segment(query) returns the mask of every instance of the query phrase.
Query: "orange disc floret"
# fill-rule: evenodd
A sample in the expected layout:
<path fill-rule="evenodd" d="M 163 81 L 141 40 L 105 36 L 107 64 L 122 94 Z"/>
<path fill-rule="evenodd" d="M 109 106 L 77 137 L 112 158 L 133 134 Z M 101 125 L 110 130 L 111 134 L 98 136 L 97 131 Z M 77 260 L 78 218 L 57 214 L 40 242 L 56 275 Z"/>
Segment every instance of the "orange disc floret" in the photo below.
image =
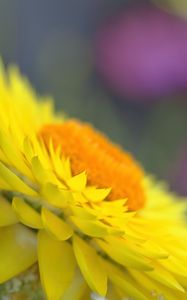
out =
<path fill-rule="evenodd" d="M 142 208 L 145 201 L 145 197 L 142 185 L 143 172 L 131 155 L 125 152 L 118 146 L 109 141 L 105 136 L 87 124 L 82 123 L 76 120 L 70 120 L 60 124 L 51 124 L 43 126 L 39 134 L 48 148 L 49 144 L 49 141 L 52 140 L 55 148 L 61 145 L 63 156 L 70 158 L 73 176 L 83 171 L 87 171 L 88 181 L 89 184 L 102 188 L 112 187 L 111 191 L 108 197 L 111 200 L 125 198 L 129 199 L 127 203 L 130 210 L 136 210 Z"/>

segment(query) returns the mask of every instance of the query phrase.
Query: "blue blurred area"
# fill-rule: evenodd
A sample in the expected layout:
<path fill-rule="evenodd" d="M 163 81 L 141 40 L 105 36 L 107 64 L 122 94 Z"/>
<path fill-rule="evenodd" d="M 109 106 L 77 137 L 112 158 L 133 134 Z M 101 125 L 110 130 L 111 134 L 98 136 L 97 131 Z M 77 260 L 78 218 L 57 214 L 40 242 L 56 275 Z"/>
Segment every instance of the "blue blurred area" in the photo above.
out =
<path fill-rule="evenodd" d="M 0 26 L 1 30 L 0 39 L 0 51 L 6 63 L 17 63 L 22 72 L 28 76 L 32 83 L 40 92 L 52 94 L 56 101 L 58 108 L 62 109 L 70 115 L 92 122 L 98 127 L 105 131 L 119 142 L 124 131 L 123 127 L 123 118 L 118 111 L 118 104 L 111 100 L 104 89 L 101 88 L 97 82 L 92 61 L 93 40 L 96 29 L 100 22 L 106 15 L 111 13 L 126 3 L 127 1 L 96 0 L 92 1 L 81 0 L 61 1 L 51 1 L 47 0 L 33 1 L 10 0 L 6 1 L 0 1 Z"/>
<path fill-rule="evenodd" d="M 95 71 L 93 61 L 93 48 L 95 32 L 104 18 L 118 10 L 127 6 L 132 1 L 118 0 L 38 0 L 29 1 L 25 0 L 0 0 L 0 52 L 6 64 L 16 63 L 40 93 L 51 94 L 55 99 L 58 109 L 62 109 L 69 115 L 89 121 L 127 149 L 133 152 L 142 163 L 148 171 L 156 173 L 159 177 L 167 177 L 179 150 L 185 139 L 187 126 L 186 115 L 186 105 L 184 101 L 169 101 L 164 104 L 160 102 L 150 105 L 137 104 L 126 101 L 121 101 L 104 86 Z M 139 5 L 145 2 L 138 0 Z"/>
<path fill-rule="evenodd" d="M 62 73 L 62 63 L 70 63 L 71 69 L 73 63 L 78 64 L 79 68 L 84 67 L 77 71 L 74 65 L 74 72 L 80 71 L 82 73 L 86 64 L 91 64 L 87 60 L 88 50 L 91 46 L 92 37 L 98 25 L 99 20 L 126 1 L 97 0 L 93 1 L 79 0 L 62 1 L 58 0 L 51 1 L 49 0 L 31 1 L 17 0 L 13 1 L 9 0 L 2 0 L 0 3 L 0 25 L 1 30 L 0 39 L 0 50 L 7 62 L 14 61 L 18 63 L 23 72 L 28 73 L 32 81 L 36 81 L 37 86 L 40 78 L 37 72 L 39 68 L 46 68 L 49 66 L 56 67 L 56 71 Z M 48 64 L 43 67 L 43 63 Z"/>

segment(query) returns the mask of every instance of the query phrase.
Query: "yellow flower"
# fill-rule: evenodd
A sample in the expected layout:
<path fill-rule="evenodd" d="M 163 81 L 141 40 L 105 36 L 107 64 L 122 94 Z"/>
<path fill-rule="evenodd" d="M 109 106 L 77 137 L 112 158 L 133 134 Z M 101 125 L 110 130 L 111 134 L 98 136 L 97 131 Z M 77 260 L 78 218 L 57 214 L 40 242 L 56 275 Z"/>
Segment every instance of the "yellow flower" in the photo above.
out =
<path fill-rule="evenodd" d="M 7 74 L 1 65 L 0 78 L 0 187 L 1 191 L 0 206 L 0 283 L 7 281 L 28 268 L 38 261 L 42 286 L 48 300 L 86 300 L 94 292 L 111 300 L 120 300 L 125 299 L 142 300 L 167 299 L 172 300 L 187 299 L 187 229 L 184 218 L 187 204 L 168 192 L 166 187 L 147 176 L 131 155 L 125 152 L 87 124 L 74 120 L 67 120 L 62 116 L 55 116 L 51 99 L 39 99 L 26 80 L 22 78 L 16 68 L 10 68 Z"/>

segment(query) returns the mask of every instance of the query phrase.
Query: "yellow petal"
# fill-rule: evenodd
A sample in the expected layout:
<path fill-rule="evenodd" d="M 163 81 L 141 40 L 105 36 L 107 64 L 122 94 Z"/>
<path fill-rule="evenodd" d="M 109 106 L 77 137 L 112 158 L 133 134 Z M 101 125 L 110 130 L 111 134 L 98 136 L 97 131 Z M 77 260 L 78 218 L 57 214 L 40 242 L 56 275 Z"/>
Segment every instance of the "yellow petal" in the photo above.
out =
<path fill-rule="evenodd" d="M 85 292 L 81 298 L 79 299 L 82 300 L 90 300 L 91 298 L 90 297 L 91 293 L 88 287 Z"/>
<path fill-rule="evenodd" d="M 103 200 L 107 197 L 111 190 L 110 188 L 104 189 L 97 189 L 93 187 L 89 187 L 85 189 L 83 193 L 85 197 L 89 200 L 93 202 L 99 202 Z"/>
<path fill-rule="evenodd" d="M 87 203 L 88 201 L 85 197 L 81 191 L 71 191 L 72 193 L 73 198 L 73 202 L 72 203 L 76 205 L 82 204 L 80 205 Z"/>
<path fill-rule="evenodd" d="M 38 235 L 38 249 L 39 265 L 41 280 L 42 284 L 47 296 L 51 300 L 61 300 L 66 290 L 71 283 L 73 279 L 75 271 L 75 266 L 76 264 L 72 248 L 70 244 L 66 242 L 57 241 L 53 239 L 43 230 L 41 230 Z"/>
<path fill-rule="evenodd" d="M 136 286 L 137 284 L 141 290 L 141 286 L 142 287 L 147 291 L 149 295 L 152 294 L 159 298 L 162 295 L 164 295 L 165 299 L 174 300 L 178 299 L 182 300 L 182 298 L 180 297 L 176 297 L 174 294 L 174 290 L 165 286 L 162 285 L 158 282 L 153 280 L 148 277 L 148 273 L 141 272 L 130 269 L 128 271 L 132 277 L 132 280 L 136 282 Z"/>
<path fill-rule="evenodd" d="M 120 199 L 122 200 L 108 201 L 104 201 L 100 203 L 98 204 L 100 205 L 93 204 L 93 207 L 101 212 L 103 215 L 108 216 L 113 216 L 120 217 L 118 216 L 124 217 L 124 214 L 127 210 L 127 206 L 126 208 L 125 204 L 127 200 L 125 199 Z"/>
<path fill-rule="evenodd" d="M 6 200 L 1 196 L 0 199 L 0 227 L 5 226 L 6 226 L 18 223 L 18 219 L 14 211 L 8 201 Z"/>
<path fill-rule="evenodd" d="M 49 209 L 43 208 L 42 211 L 42 219 L 45 227 L 48 231 L 50 233 L 58 240 L 63 241 L 68 239 L 72 236 L 73 232 L 72 228 L 65 222 L 53 213 L 48 210 Z"/>
<path fill-rule="evenodd" d="M 39 229 L 43 227 L 43 226 L 40 214 L 36 211 L 30 206 L 22 199 L 17 197 L 14 197 L 12 204 L 13 207 L 20 221 L 27 226 L 28 226 L 32 228 Z"/>
<path fill-rule="evenodd" d="M 73 177 L 67 181 L 68 186 L 73 190 L 76 191 L 80 191 L 84 190 L 87 182 L 87 177 L 85 172 L 83 172 Z"/>
<path fill-rule="evenodd" d="M 184 292 L 184 290 L 183 288 L 171 273 L 170 273 L 165 269 L 157 264 L 155 264 L 155 269 L 146 275 L 154 280 L 155 280 L 168 287 L 179 291 Z"/>
<path fill-rule="evenodd" d="M 26 137 L 25 138 L 23 144 L 24 152 L 26 157 L 28 161 L 31 161 L 34 156 L 34 150 L 32 146 L 32 144 L 28 136 Z"/>
<path fill-rule="evenodd" d="M 126 267 L 131 267 L 136 269 L 140 269 L 142 271 L 150 271 L 154 269 L 150 263 L 150 260 L 134 252 L 130 249 L 128 249 L 128 245 L 124 244 L 126 243 L 118 239 L 114 239 L 113 238 L 114 242 L 110 243 L 110 239 L 108 239 L 109 243 L 103 241 L 98 239 L 97 242 L 101 249 L 105 251 L 105 253 L 115 261 L 120 264 Z"/>
<path fill-rule="evenodd" d="M 1 129 L 0 134 L 0 146 L 6 157 L 9 162 L 10 165 L 12 165 L 30 178 L 32 175 L 30 169 L 29 169 L 24 161 L 23 157 L 22 157 L 20 152 L 17 150 L 16 146 L 12 147 L 12 141 Z"/>
<path fill-rule="evenodd" d="M 80 272 L 77 271 L 73 280 L 68 288 L 64 294 L 61 300 L 86 300 L 85 295 L 88 291 L 88 287 L 85 281 L 80 273 Z M 90 297 L 89 298 L 90 300 Z"/>
<path fill-rule="evenodd" d="M 11 226 L 0 228 L 0 283 L 4 282 L 15 276 L 28 268 L 34 263 L 35 263 L 37 259 L 36 242 L 36 238 L 34 233 L 28 229 L 21 225 L 17 224 Z"/>
<path fill-rule="evenodd" d="M 4 180 L 2 179 L 4 178 L 0 177 L 0 189 L 3 190 L 11 190 L 12 189 L 10 185 Z"/>
<path fill-rule="evenodd" d="M 100 221 L 90 220 L 83 220 L 78 217 L 73 216 L 69 218 L 76 226 L 77 228 L 85 234 L 94 237 L 104 237 L 109 234 L 121 233 L 121 230 L 120 232 L 104 224 Z"/>
<path fill-rule="evenodd" d="M 44 184 L 49 182 L 52 183 L 56 184 L 60 184 L 60 183 L 56 177 L 51 170 L 49 170 L 43 167 L 42 163 L 38 157 L 39 156 L 34 156 L 36 157 L 33 157 L 31 162 L 32 168 L 33 173 L 36 179 L 39 183 L 43 185 Z"/>
<path fill-rule="evenodd" d="M 99 257 L 96 252 L 96 251 L 80 238 L 78 236 L 74 236 L 73 241 L 73 246 L 75 255 L 81 271 L 84 277 L 91 289 L 99 294 L 99 295 L 104 296 L 106 295 L 107 287 L 107 276 Z"/>
<path fill-rule="evenodd" d="M 109 217 L 103 216 L 102 220 L 103 219 L 105 220 L 108 225 L 109 223 L 111 227 L 121 229 L 121 230 L 123 233 L 126 232 L 126 227 L 129 221 L 132 217 L 134 213 L 125 213 L 123 217 L 120 217 L 120 215 L 115 217 L 111 216 L 113 217 Z"/>
<path fill-rule="evenodd" d="M 41 140 L 38 139 L 38 137 L 35 131 L 35 133 L 31 135 L 31 139 L 30 140 L 32 148 L 33 146 L 34 154 L 35 154 L 32 158 L 33 158 L 37 157 L 39 161 L 41 164 L 41 166 L 45 166 L 46 169 L 51 169 L 51 163 L 49 155 L 47 149 Z M 31 165 L 32 163 L 32 159 L 31 160 Z"/>
<path fill-rule="evenodd" d="M 141 254 L 145 254 L 145 252 L 147 256 L 151 258 L 161 259 L 165 259 L 168 258 L 169 254 L 170 253 L 160 247 L 157 243 L 152 242 L 154 241 L 147 240 L 142 246 L 142 248 L 139 247 L 138 249 Z"/>
<path fill-rule="evenodd" d="M 121 298 L 117 293 L 113 286 L 110 285 L 107 293 L 107 300 L 121 300 Z"/>
<path fill-rule="evenodd" d="M 75 216 L 84 220 L 97 220 L 97 212 L 90 208 L 86 207 L 82 207 L 74 205 L 72 205 L 71 208 L 72 211 Z"/>
<path fill-rule="evenodd" d="M 124 295 L 126 295 L 131 298 L 129 299 L 138 300 L 147 300 L 147 297 L 146 297 L 136 288 L 135 284 L 132 284 L 128 277 L 129 277 L 127 273 L 126 275 L 125 272 L 120 271 L 118 268 L 111 264 L 107 262 L 105 262 L 105 265 L 107 272 L 109 278 L 114 285 L 118 287 L 123 291 Z M 124 298 L 125 300 L 125 297 Z"/>
<path fill-rule="evenodd" d="M 168 257 L 168 259 L 165 259 L 159 262 L 160 264 L 161 265 L 170 272 L 174 274 L 183 276 L 187 277 L 187 270 L 186 263 L 183 261 L 171 255 L 171 256 Z"/>
<path fill-rule="evenodd" d="M 55 185 L 51 183 L 48 183 L 44 185 L 41 192 L 42 194 L 48 202 L 56 207 L 63 208 L 67 207 L 68 202 L 71 202 L 72 198 L 72 196 L 70 192 L 65 190 L 61 190 Z"/>
<path fill-rule="evenodd" d="M 61 155 L 62 150 L 59 148 L 60 149 L 56 149 L 58 150 L 57 153 L 58 156 L 61 161 L 61 165 L 62 169 L 57 170 L 59 171 L 59 175 L 64 174 L 64 177 L 62 177 L 67 179 L 68 177 L 68 179 L 71 178 L 72 174 L 71 167 L 70 159 L 68 158 L 66 158 L 62 156 Z M 62 171 L 63 168 L 63 173 Z"/>
<path fill-rule="evenodd" d="M 62 157 L 61 152 L 62 154 L 62 150 L 60 145 L 56 148 L 58 149 L 54 149 L 54 147 L 52 139 L 51 139 L 49 143 L 49 149 L 51 158 L 55 171 L 61 179 L 66 181 L 66 180 L 70 179 L 72 175 L 71 173 L 71 169 L 70 160 L 67 158 Z"/>
<path fill-rule="evenodd" d="M 23 181 L 10 170 L 3 164 L 0 161 L 0 178 L 1 176 L 6 183 L 11 187 L 11 191 L 12 190 L 25 194 L 32 196 L 36 196 L 37 194 L 36 192 Z"/>

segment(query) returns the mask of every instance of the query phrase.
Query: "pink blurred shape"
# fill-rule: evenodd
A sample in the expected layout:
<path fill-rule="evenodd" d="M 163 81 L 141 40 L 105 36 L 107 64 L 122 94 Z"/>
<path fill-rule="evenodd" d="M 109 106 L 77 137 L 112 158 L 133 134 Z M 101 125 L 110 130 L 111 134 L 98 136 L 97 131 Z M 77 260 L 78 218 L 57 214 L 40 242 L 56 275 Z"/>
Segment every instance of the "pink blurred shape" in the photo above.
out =
<path fill-rule="evenodd" d="M 122 97 L 129 97 L 134 100 L 151 99 L 183 90 L 187 91 L 187 21 L 178 18 L 156 8 L 148 7 L 142 8 L 133 8 L 127 9 L 115 16 L 108 18 L 97 33 L 95 48 L 95 61 L 96 67 L 102 78 L 109 88 Z"/>

